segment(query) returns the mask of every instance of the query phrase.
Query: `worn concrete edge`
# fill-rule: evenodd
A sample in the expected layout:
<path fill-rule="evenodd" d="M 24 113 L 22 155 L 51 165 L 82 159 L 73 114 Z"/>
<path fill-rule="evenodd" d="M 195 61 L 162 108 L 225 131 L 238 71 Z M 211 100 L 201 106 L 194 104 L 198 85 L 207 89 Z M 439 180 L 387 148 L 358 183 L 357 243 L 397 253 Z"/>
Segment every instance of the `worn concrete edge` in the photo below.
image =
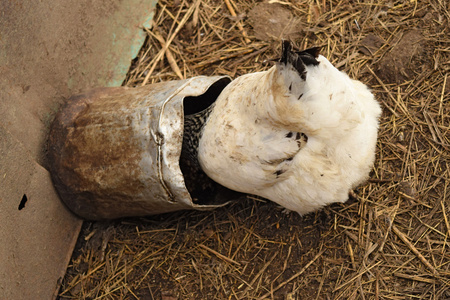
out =
<path fill-rule="evenodd" d="M 149 5 L 149 9 L 150 13 L 144 19 L 141 23 L 141 27 L 137 30 L 136 30 L 134 35 L 130 32 L 124 33 L 127 35 L 135 36 L 134 37 L 129 47 L 128 53 L 124 54 L 122 59 L 116 66 L 114 73 L 116 76 L 110 80 L 106 82 L 105 86 L 110 87 L 121 86 L 125 79 L 131 65 L 131 61 L 136 58 L 145 41 L 147 35 L 144 28 L 151 29 L 154 15 L 154 10 L 158 1 L 159 0 L 152 0 Z"/>
<path fill-rule="evenodd" d="M 23 170 L 26 166 L 30 167 L 27 177 L 29 180 L 22 184 L 21 188 L 28 197 L 28 199 L 23 205 L 22 210 L 19 205 L 19 213 L 17 209 L 11 215 L 14 220 L 23 221 L 20 215 L 28 209 L 32 209 L 25 214 L 34 214 L 36 207 L 41 207 L 35 203 L 43 202 L 46 197 L 36 199 L 36 193 L 40 195 L 39 189 L 48 185 L 42 185 L 40 178 L 46 178 L 46 182 L 51 182 L 50 175 L 48 171 L 36 162 L 20 141 L 11 134 L 5 127 L 0 124 L 0 133 L 5 139 L 1 141 L 12 146 L 22 158 L 22 165 L 18 168 Z M 71 230 L 65 234 L 70 238 L 66 239 L 66 244 L 71 251 L 65 252 L 60 258 L 60 263 L 58 268 L 53 272 L 52 281 L 47 284 L 49 290 L 47 294 L 50 299 L 55 299 L 58 295 L 60 286 L 64 277 L 82 226 L 83 221 L 71 213 L 63 204 L 58 202 L 52 207 L 47 207 L 44 209 L 50 209 L 46 213 L 51 213 L 51 209 L 56 209 L 60 208 L 61 213 L 65 214 L 64 221 L 68 218 L 73 219 L 73 226 Z M 1 196 L 0 201 L 4 200 L 13 194 L 17 194 L 17 190 L 7 188 L 0 191 Z M 53 199 L 59 199 L 55 188 L 47 191 Z M 21 240 L 30 238 L 30 234 L 36 233 L 36 227 L 26 230 L 28 237 L 20 238 Z M 18 177 L 14 176 L 12 177 L 8 176 L 9 180 L 18 181 L 23 182 L 23 176 Z M 8 168 L 1 169 L 4 174 L 0 179 L 2 183 L 8 174 Z M 29 251 L 22 249 L 16 249 L 12 253 L 13 262 L 17 253 L 18 257 L 22 256 L 15 251 Z M 0 158 L 0 167 L 6 160 L 13 157 L 8 156 Z M 24 230 L 23 223 L 19 223 L 16 227 L 20 230 Z M 8 269 L 1 269 L 2 274 L 0 276 L 4 276 L 5 272 L 8 273 Z M 42 244 L 32 244 L 32 248 L 42 246 Z M 1 291 L 5 292 L 3 284 L 5 284 L 0 282 Z M 35 296 L 41 295 L 40 292 L 35 290 Z M 26 293 L 28 289 L 22 289 L 22 293 Z M 17 274 L 15 274 L 11 277 L 18 279 Z M 28 269 L 33 269 L 34 266 L 28 266 Z M 19 265 L 24 263 L 21 261 L 17 261 Z M 3 258 L 8 257 L 8 253 L 3 253 L 6 254 Z M 8 221 L 5 226 L 8 228 Z M 31 258 L 25 258 L 26 261 Z M 24 282 L 29 284 L 31 282 Z"/>
<path fill-rule="evenodd" d="M 69 246 L 69 248 L 73 251 L 69 251 L 64 259 L 65 261 L 64 267 L 59 275 L 59 279 L 55 288 L 52 298 L 53 300 L 57 299 L 58 296 L 60 292 L 61 284 L 62 286 L 62 281 L 65 276 L 75 248 L 77 242 L 79 237 L 79 233 L 80 233 L 84 222 L 80 221 L 77 225 L 79 226 L 75 229 L 76 234 L 73 235 L 74 237 Z"/>

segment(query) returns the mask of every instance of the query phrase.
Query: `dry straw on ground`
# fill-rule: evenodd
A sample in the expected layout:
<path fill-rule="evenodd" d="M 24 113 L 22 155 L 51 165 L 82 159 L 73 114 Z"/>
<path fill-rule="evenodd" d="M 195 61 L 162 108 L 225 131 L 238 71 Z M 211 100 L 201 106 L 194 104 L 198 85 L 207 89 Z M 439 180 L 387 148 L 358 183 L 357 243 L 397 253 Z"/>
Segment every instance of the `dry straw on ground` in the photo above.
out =
<path fill-rule="evenodd" d="M 450 154 L 449 112 L 450 70 L 449 3 L 443 0 L 419 1 L 249 1 L 239 0 L 169 1 L 159 0 L 153 26 L 148 32 L 148 39 L 129 72 L 126 85 L 134 86 L 201 75 L 228 75 L 233 77 L 269 68 L 263 61 L 276 56 L 282 38 L 290 38 L 301 48 L 316 45 L 323 46 L 322 53 L 339 68 L 370 86 L 383 107 L 375 165 L 369 182 L 355 191 L 355 198 L 344 204 L 330 206 L 317 213 L 301 217 L 296 214 L 283 214 L 281 208 L 270 202 L 252 197 L 241 199 L 224 208 L 209 212 L 190 211 L 107 223 L 86 223 L 60 291 L 60 299 L 403 299 L 450 299 L 450 176 L 449 172 Z"/>

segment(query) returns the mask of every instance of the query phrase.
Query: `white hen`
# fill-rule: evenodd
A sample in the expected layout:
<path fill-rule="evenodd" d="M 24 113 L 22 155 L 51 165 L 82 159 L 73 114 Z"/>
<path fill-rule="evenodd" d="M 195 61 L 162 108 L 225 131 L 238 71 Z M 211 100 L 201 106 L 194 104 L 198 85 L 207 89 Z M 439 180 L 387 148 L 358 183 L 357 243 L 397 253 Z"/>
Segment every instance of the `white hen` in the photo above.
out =
<path fill-rule="evenodd" d="M 367 179 L 374 160 L 379 116 L 381 112 L 380 106 L 366 86 L 336 69 L 326 58 L 318 54 L 320 48 L 313 48 L 299 52 L 292 50 L 290 42 L 283 41 L 281 59 L 267 71 L 244 75 L 231 82 L 219 96 L 204 128 L 199 142 L 198 155 L 200 165 L 207 175 L 220 184 L 236 191 L 262 196 L 302 215 L 313 211 L 333 202 L 346 202 L 349 191 Z"/>

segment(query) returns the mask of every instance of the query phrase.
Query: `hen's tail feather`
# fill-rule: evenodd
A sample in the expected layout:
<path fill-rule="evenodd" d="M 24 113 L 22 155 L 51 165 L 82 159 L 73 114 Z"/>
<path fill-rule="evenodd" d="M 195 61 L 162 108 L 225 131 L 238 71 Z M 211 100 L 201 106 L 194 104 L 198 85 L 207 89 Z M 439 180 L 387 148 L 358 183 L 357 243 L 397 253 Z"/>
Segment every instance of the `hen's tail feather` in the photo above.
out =
<path fill-rule="evenodd" d="M 299 51 L 293 51 L 291 42 L 283 39 L 282 44 L 282 55 L 278 62 L 285 64 L 291 64 L 298 72 L 302 79 L 306 80 L 306 72 L 305 67 L 311 65 L 317 66 L 319 63 L 316 58 L 318 57 L 320 51 L 320 47 L 315 47 L 309 48 L 305 50 Z"/>

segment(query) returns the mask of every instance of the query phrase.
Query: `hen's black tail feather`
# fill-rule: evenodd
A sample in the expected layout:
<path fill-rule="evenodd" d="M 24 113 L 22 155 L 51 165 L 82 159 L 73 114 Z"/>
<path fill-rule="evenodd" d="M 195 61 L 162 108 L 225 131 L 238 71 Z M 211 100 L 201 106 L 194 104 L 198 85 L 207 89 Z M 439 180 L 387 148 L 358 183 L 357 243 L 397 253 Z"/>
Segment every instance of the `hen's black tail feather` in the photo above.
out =
<path fill-rule="evenodd" d="M 311 65 L 318 65 L 319 63 L 316 58 L 318 57 L 320 51 L 320 47 L 315 47 L 309 48 L 305 50 L 299 51 L 293 51 L 291 42 L 283 39 L 282 44 L 282 55 L 278 62 L 285 64 L 291 64 L 298 72 L 302 79 L 306 80 L 306 72 L 305 67 Z"/>

